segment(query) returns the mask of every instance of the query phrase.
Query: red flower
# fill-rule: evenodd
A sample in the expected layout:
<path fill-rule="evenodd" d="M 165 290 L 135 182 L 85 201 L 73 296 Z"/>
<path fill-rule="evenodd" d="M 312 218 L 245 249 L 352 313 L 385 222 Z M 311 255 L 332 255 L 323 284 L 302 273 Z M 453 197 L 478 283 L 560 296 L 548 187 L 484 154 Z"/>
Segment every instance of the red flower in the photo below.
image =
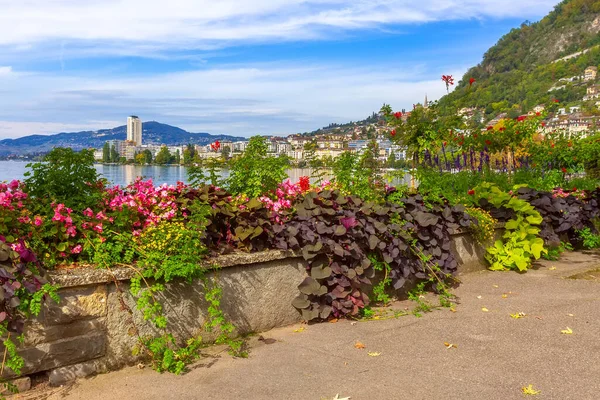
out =
<path fill-rule="evenodd" d="M 477 139 L 478 137 L 478 135 L 476 134 L 474 134 L 474 138 Z"/>
<path fill-rule="evenodd" d="M 446 146 L 447 144 L 447 143 L 445 140 L 443 143 L 443 146 Z"/>
<path fill-rule="evenodd" d="M 526 116 L 522 115 L 524 116 L 519 116 L 517 119 L 518 122 L 520 122 L 526 119 L 528 117 Z"/>
<path fill-rule="evenodd" d="M 398 112 L 394 113 L 394 115 L 396 119 L 400 119 L 402 117 L 402 113 L 401 112 Z"/>
<path fill-rule="evenodd" d="M 551 143 L 551 148 L 554 148 L 555 146 L 555 144 L 553 143 Z"/>
<path fill-rule="evenodd" d="M 563 173 L 567 173 L 567 169 L 564 167 L 561 168 L 561 169 Z"/>
<path fill-rule="evenodd" d="M 494 129 L 493 126 L 488 126 L 487 129 L 487 131 L 493 130 Z"/>
<path fill-rule="evenodd" d="M 468 191 L 468 195 L 474 195 L 475 193 L 476 192 L 472 189 Z"/>
<path fill-rule="evenodd" d="M 501 127 L 500 126 L 499 131 L 503 131 L 502 132 L 506 130 L 506 128 L 505 127 Z"/>
<path fill-rule="evenodd" d="M 474 84 L 476 80 L 475 79 L 475 78 L 471 77 L 469 80 L 469 86 L 472 86 L 473 82 Z"/>
<path fill-rule="evenodd" d="M 519 134 L 519 131 L 516 131 L 515 134 Z"/>
<path fill-rule="evenodd" d="M 568 142 L 567 146 L 570 147 L 574 146 L 573 145 L 572 142 Z"/>
<path fill-rule="evenodd" d="M 560 100 L 556 99 L 551 100 L 555 103 L 559 103 L 559 101 Z"/>
<path fill-rule="evenodd" d="M 540 116 L 542 114 L 540 112 L 536 112 L 536 116 Z"/>
<path fill-rule="evenodd" d="M 446 84 L 447 85 L 453 85 L 454 83 L 453 76 L 451 75 L 442 75 L 442 78 L 441 78 Z"/>
<path fill-rule="evenodd" d="M 544 127 L 546 126 L 546 123 L 545 122 L 541 122 L 541 126 Z"/>
<path fill-rule="evenodd" d="M 221 146 L 220 142 L 217 140 L 218 141 L 214 141 L 216 142 L 210 145 L 212 150 L 216 152 L 219 151 L 219 150 Z"/>
<path fill-rule="evenodd" d="M 578 188 L 574 187 L 573 186 L 572 191 L 577 191 L 577 189 Z"/>
<path fill-rule="evenodd" d="M 396 134 L 396 130 L 395 129 L 391 131 L 391 135 L 393 138 Z"/>
<path fill-rule="evenodd" d="M 485 142 L 487 145 L 491 145 L 491 141 L 489 140 L 485 140 Z"/>
<path fill-rule="evenodd" d="M 299 179 L 298 183 L 300 187 L 303 192 L 308 191 L 310 188 L 310 178 L 307 176 L 301 176 Z"/>

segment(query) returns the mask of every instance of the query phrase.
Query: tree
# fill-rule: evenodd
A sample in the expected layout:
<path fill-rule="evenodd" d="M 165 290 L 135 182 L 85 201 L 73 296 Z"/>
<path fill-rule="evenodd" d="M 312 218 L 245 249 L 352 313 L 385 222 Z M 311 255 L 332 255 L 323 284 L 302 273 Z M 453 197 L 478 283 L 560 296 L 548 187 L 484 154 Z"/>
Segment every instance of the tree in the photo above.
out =
<path fill-rule="evenodd" d="M 110 162 L 115 163 L 117 163 L 119 160 L 119 154 L 116 149 L 115 145 L 114 144 L 111 148 L 110 153 Z"/>
<path fill-rule="evenodd" d="M 223 159 L 225 160 L 229 159 L 230 155 L 231 152 L 230 147 L 224 147 L 221 152 Z"/>
<path fill-rule="evenodd" d="M 144 163 L 145 165 L 145 154 L 142 152 L 135 154 L 135 163 L 143 165 Z"/>
<path fill-rule="evenodd" d="M 188 144 L 184 150 L 183 153 L 183 161 L 185 165 L 188 165 L 192 163 L 195 157 L 196 153 L 194 145 L 190 144 Z"/>
<path fill-rule="evenodd" d="M 176 164 L 180 164 L 181 162 L 181 156 L 179 148 L 178 150 L 177 148 L 176 153 L 174 159 L 174 161 Z"/>
<path fill-rule="evenodd" d="M 162 165 L 167 164 L 169 163 L 171 159 L 171 155 L 167 147 L 166 146 L 162 146 L 159 152 L 156 156 L 155 161 L 156 164 Z"/>
<path fill-rule="evenodd" d="M 151 164 L 152 162 L 152 152 L 149 150 L 147 149 L 140 153 L 144 155 L 144 162 L 147 164 Z"/>
<path fill-rule="evenodd" d="M 110 146 L 108 142 L 105 142 L 103 148 L 103 157 L 102 159 L 103 163 L 109 163 L 111 158 L 111 151 Z"/>

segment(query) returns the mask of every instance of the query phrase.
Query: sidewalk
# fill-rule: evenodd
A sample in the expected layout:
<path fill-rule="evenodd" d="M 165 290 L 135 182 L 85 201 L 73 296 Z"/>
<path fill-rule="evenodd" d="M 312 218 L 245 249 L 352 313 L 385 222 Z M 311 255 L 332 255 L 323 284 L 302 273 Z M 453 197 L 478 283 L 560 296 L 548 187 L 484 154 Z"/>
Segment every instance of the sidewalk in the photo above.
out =
<path fill-rule="evenodd" d="M 80 381 L 71 387 L 47 392 L 52 398 L 96 400 L 117 399 L 203 399 L 289 399 L 316 400 L 349 397 L 353 400 L 389 399 L 538 399 L 562 399 L 591 400 L 600 398 L 600 274 L 587 273 L 600 267 L 600 254 L 569 253 L 563 256 L 560 262 L 543 262 L 541 268 L 524 273 L 488 271 L 461 276 L 462 283 L 454 292 L 461 300 L 455 312 L 445 309 L 435 310 L 418 318 L 412 315 L 389 319 L 353 323 L 347 320 L 330 323 L 291 326 L 263 333 L 262 337 L 276 339 L 270 344 L 252 337 L 249 359 L 235 359 L 223 353 L 217 358 L 203 358 L 187 375 L 179 376 L 157 373 L 148 368 L 130 368 Z M 535 396 L 523 395 L 521 388 L 530 385 L 542 392 Z M 399 310 L 415 306 L 410 301 L 394 304 Z M 514 319 L 511 314 L 525 313 L 525 317 Z M 365 345 L 364 349 L 355 348 L 357 341 Z M 570 327 L 573 334 L 560 333 Z M 580 279 L 567 278 L 581 273 Z M 445 343 L 457 345 L 448 349 Z"/>

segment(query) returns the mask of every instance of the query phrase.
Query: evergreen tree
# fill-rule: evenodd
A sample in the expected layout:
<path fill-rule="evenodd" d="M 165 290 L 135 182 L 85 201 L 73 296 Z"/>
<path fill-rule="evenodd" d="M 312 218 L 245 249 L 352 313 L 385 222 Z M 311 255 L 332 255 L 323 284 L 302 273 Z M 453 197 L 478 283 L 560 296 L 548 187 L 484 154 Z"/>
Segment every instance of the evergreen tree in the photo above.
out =
<path fill-rule="evenodd" d="M 109 163 L 111 158 L 111 155 L 110 146 L 108 142 L 105 142 L 103 148 L 103 156 L 102 161 L 105 163 Z"/>
<path fill-rule="evenodd" d="M 115 145 L 114 144 L 111 148 L 110 153 L 110 162 L 116 163 L 119 162 L 120 155 L 119 154 L 116 149 Z"/>

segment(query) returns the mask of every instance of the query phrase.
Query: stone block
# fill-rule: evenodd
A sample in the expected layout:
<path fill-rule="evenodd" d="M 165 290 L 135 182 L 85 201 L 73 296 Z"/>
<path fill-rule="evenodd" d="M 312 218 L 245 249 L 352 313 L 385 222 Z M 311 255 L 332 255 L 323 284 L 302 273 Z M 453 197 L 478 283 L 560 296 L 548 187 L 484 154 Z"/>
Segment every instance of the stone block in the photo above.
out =
<path fill-rule="evenodd" d="M 49 374 L 49 382 L 50 386 L 60 386 L 75 381 L 76 379 L 83 378 L 99 373 L 106 372 L 105 366 L 100 361 L 95 360 L 58 368 L 53 370 Z"/>
<path fill-rule="evenodd" d="M 106 316 L 107 310 L 107 289 L 106 284 L 81 287 L 77 287 L 60 290 L 59 293 L 61 300 L 58 304 L 52 301 L 48 301 L 42 312 L 42 314 L 39 320 L 47 325 L 67 324 L 77 320 L 97 318 Z"/>
<path fill-rule="evenodd" d="M 30 389 L 31 387 L 31 381 L 30 377 L 20 377 L 22 378 L 17 378 L 10 381 L 10 383 L 17 387 L 18 393 L 22 393 Z M 9 395 L 14 393 L 7 389 L 5 389 L 0 392 L 0 395 Z"/>
<path fill-rule="evenodd" d="M 105 317 L 96 319 L 75 321 L 70 323 L 58 325 L 46 325 L 37 321 L 33 321 L 26 323 L 24 332 L 25 338 L 22 348 L 32 347 L 42 343 L 54 342 L 63 339 L 70 338 L 96 332 L 102 332 L 106 331 L 105 322 Z"/>
<path fill-rule="evenodd" d="M 32 374 L 37 372 L 49 370 L 67 365 L 95 359 L 104 355 L 106 351 L 106 335 L 103 333 L 91 333 L 86 335 L 64 339 L 49 343 L 43 343 L 34 347 L 27 348 L 17 351 L 24 358 L 24 365 L 21 371 L 22 375 Z M 15 375 L 5 370 L 5 376 L 13 376 Z"/>

